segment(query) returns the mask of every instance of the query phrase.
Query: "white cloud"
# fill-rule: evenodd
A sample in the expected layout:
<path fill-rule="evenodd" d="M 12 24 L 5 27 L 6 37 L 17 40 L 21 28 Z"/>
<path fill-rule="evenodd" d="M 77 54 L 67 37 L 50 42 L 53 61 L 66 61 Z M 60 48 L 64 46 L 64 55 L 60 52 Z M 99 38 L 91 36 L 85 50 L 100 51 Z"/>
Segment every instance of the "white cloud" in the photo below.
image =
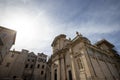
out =
<path fill-rule="evenodd" d="M 32 12 L 28 10 L 23 8 L 24 9 L 14 8 L 13 9 L 9 7 L 7 10 L 8 11 L 4 13 L 0 20 L 0 25 L 4 26 L 8 28 L 13 29 L 17 31 L 16 42 L 15 46 L 12 47 L 17 49 L 15 50 L 19 50 L 24 48 L 30 50 L 28 49 L 33 49 L 29 51 L 31 51 L 34 50 L 37 54 L 39 50 L 44 51 L 46 50 L 48 52 L 47 50 L 49 49 L 44 49 L 48 46 L 50 46 L 50 39 L 52 39 L 51 35 L 52 36 L 54 31 L 54 27 L 53 29 L 50 18 L 46 15 L 46 13 L 42 10 L 35 14 L 36 13 L 30 13 Z M 50 54 L 50 53 L 51 52 L 47 53 Z"/>
<path fill-rule="evenodd" d="M 65 4 L 63 0 L 61 3 L 56 2 L 58 1 L 53 2 L 49 1 L 50 0 L 43 2 L 45 1 L 38 1 L 38 3 L 37 4 L 37 0 L 11 0 L 13 1 L 6 0 L 2 0 L 0 4 L 0 15 L 3 15 L 1 16 L 0 17 L 0 25 L 13 29 L 17 31 L 16 43 L 14 47 L 12 48 L 20 49 L 24 48 L 37 53 L 42 51 L 48 53 L 48 54 L 52 53 L 51 50 L 51 46 L 50 46 L 54 37 L 58 35 L 63 33 L 72 38 L 75 37 L 75 32 L 77 31 L 83 34 L 83 36 L 86 35 L 88 36 L 92 34 L 100 34 L 105 33 L 103 34 L 109 33 L 120 30 L 119 24 L 115 23 L 116 24 L 108 24 L 113 20 L 109 20 L 115 15 L 114 12 L 107 14 L 112 11 L 109 9 L 108 11 L 102 12 L 104 11 L 101 7 L 101 11 L 95 10 L 97 9 L 94 10 L 93 5 L 87 12 L 84 7 L 86 7 L 85 2 L 83 6 L 79 11 L 79 6 L 75 7 L 76 6 L 74 2 L 74 6 L 72 3 L 68 3 L 72 5 Z M 98 19 L 105 20 L 107 21 L 105 25 L 104 21 L 103 24 L 100 23 Z M 77 22 L 76 23 L 74 19 L 71 18 L 75 17 L 77 20 Z M 106 20 L 103 16 L 104 16 L 108 18 Z M 83 17 L 85 19 L 82 21 Z M 62 3 L 64 3 L 63 7 L 62 4 Z M 89 6 L 87 5 L 87 7 L 91 7 Z M 86 20 L 88 17 L 88 21 Z M 119 14 L 117 13 L 116 13 L 117 15 Z M 60 22 L 64 21 L 63 22 L 63 23 Z M 102 17 L 103 19 L 100 18 Z"/>

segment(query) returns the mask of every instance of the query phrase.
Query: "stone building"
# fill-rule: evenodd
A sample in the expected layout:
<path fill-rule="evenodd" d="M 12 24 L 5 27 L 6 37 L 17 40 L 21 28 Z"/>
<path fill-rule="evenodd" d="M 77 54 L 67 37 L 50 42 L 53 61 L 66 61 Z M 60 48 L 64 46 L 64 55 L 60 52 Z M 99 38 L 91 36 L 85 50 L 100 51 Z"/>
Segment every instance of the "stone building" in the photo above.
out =
<path fill-rule="evenodd" d="M 27 55 L 24 68 L 23 77 L 24 80 L 33 80 L 31 79 L 33 75 L 33 74 L 36 61 L 36 57 L 38 57 L 32 52 L 31 52 L 28 54 Z"/>
<path fill-rule="evenodd" d="M 7 54 L 6 55 L 1 65 L 0 66 L 0 80 L 2 79 L 5 80 L 11 80 L 15 78 L 20 79 L 22 79 L 24 69 L 25 63 L 26 57 L 27 59 L 27 54 L 26 50 L 22 50 L 21 52 L 19 51 L 11 51 Z"/>
<path fill-rule="evenodd" d="M 38 53 L 38 56 L 37 57 L 35 66 L 34 71 L 34 75 L 33 76 L 34 80 L 45 80 L 45 79 L 46 75 L 45 77 L 46 73 L 46 68 L 47 64 L 46 63 L 47 57 L 48 56 L 42 53 Z"/>
<path fill-rule="evenodd" d="M 6 55 L 1 65 L 0 66 L 0 80 L 40 80 L 38 79 L 43 80 L 45 80 L 46 69 L 46 65 L 47 55 L 46 55 L 42 53 L 38 53 L 38 55 L 36 55 L 32 52 L 30 52 L 27 50 L 22 49 L 24 50 L 20 51 L 14 51 L 16 50 L 11 51 L 7 54 Z"/>
<path fill-rule="evenodd" d="M 16 31 L 10 29 L 0 26 L 0 65 L 3 60 L 5 56 L 9 51 L 13 44 L 15 44 L 16 32 Z"/>
<path fill-rule="evenodd" d="M 109 42 L 106 40 L 105 39 L 100 41 L 93 45 L 88 39 L 77 32 L 77 36 L 73 39 L 66 39 L 66 35 L 62 34 L 61 34 L 56 37 L 55 38 L 51 46 L 52 46 L 53 50 L 53 53 L 50 59 L 49 58 L 50 69 L 51 71 L 47 74 L 51 74 L 51 80 L 120 80 L 120 61 L 120 57 L 114 49 L 114 45 Z"/>
<path fill-rule="evenodd" d="M 115 46 L 106 40 L 104 39 L 94 44 L 91 44 L 90 40 L 83 36 L 77 32 L 76 34 L 77 34 L 75 38 L 71 40 L 70 38 L 68 39 L 67 40 L 66 35 L 62 34 L 56 36 L 52 43 L 53 54 L 51 56 L 47 62 L 47 55 L 46 55 L 42 53 L 38 53 L 37 55 L 32 52 L 28 52 L 30 51 L 23 49 L 22 51 L 18 51 L 12 50 L 14 51 L 9 51 L 11 47 L 15 42 L 16 32 L 12 30 L 6 28 L 0 27 L 0 80 L 120 80 L 120 55 L 118 55 L 118 53 L 114 48 Z"/>
<path fill-rule="evenodd" d="M 38 55 L 36 55 L 32 52 L 30 53 L 29 53 L 26 59 L 25 63 L 25 67 L 23 75 L 23 79 L 26 80 L 45 80 L 46 69 L 46 65 L 47 55 L 46 55 L 42 53 L 38 53 Z"/>

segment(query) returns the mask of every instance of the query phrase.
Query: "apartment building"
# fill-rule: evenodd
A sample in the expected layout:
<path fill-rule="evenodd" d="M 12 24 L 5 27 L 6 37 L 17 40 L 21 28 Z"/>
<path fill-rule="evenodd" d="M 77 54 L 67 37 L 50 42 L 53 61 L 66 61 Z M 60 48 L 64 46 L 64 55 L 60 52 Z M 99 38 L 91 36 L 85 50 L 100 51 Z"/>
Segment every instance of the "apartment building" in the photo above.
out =
<path fill-rule="evenodd" d="M 36 53 L 30 52 L 27 50 L 23 49 L 22 51 L 14 51 L 16 50 L 11 51 L 7 54 L 6 55 L 1 65 L 0 66 L 0 80 L 37 80 L 42 79 L 40 80 L 45 80 L 46 69 L 46 65 L 47 55 L 46 55 L 42 53 L 38 53 L 38 55 L 34 54 Z"/>

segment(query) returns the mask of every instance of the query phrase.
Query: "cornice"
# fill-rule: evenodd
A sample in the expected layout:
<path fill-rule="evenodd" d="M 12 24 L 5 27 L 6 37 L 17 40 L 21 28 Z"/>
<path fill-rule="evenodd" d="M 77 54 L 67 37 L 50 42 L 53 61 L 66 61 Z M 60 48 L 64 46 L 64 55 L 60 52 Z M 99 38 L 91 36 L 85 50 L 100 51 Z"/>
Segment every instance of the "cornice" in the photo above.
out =
<path fill-rule="evenodd" d="M 114 53 L 104 50 L 94 45 L 88 44 L 85 45 L 88 47 L 90 47 L 102 53 L 103 53 L 108 56 L 115 57 L 109 54 L 111 53 L 114 54 Z"/>

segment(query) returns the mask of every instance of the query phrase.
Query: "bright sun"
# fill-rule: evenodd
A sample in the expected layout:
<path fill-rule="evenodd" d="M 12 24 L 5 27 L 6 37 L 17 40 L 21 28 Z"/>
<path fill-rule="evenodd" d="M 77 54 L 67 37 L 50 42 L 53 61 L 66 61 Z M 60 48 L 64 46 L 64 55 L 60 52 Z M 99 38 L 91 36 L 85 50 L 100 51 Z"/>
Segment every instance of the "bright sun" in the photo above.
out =
<path fill-rule="evenodd" d="M 9 26 L 6 26 L 14 29 L 17 31 L 17 35 L 20 36 L 17 38 L 23 38 L 27 37 L 29 39 L 34 38 L 32 37 L 36 34 L 34 34 L 35 30 L 35 27 L 33 27 L 37 24 L 34 22 L 34 18 L 32 16 L 25 14 L 13 14 L 7 17 L 9 18 L 5 19 L 7 20 L 6 24 Z"/>
<path fill-rule="evenodd" d="M 16 42 L 16 44 L 22 45 L 26 45 L 28 47 L 27 45 L 31 43 L 35 44 L 37 45 L 36 41 L 34 40 L 36 40 L 40 42 L 41 39 L 45 40 L 48 39 L 49 34 L 51 30 L 50 28 L 50 24 L 48 18 L 42 13 L 40 13 L 36 15 L 29 14 L 23 13 L 13 13 L 5 16 L 7 17 L 2 20 L 3 21 L 3 25 L 6 25 L 4 26 L 17 31 Z"/>

